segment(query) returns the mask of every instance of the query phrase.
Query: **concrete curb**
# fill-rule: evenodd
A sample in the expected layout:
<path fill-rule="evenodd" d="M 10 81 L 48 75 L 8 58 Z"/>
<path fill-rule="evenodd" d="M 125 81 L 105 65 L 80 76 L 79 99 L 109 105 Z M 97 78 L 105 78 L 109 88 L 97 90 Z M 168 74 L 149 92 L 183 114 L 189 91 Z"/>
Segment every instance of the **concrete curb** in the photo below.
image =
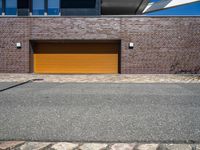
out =
<path fill-rule="evenodd" d="M 44 82 L 65 83 L 200 83 L 200 74 L 131 74 L 127 75 L 125 74 L 115 75 L 109 74 L 111 75 L 53 75 L 25 74 L 0 74 L 0 82 L 25 82 L 29 80 L 33 80 L 35 82 Z"/>

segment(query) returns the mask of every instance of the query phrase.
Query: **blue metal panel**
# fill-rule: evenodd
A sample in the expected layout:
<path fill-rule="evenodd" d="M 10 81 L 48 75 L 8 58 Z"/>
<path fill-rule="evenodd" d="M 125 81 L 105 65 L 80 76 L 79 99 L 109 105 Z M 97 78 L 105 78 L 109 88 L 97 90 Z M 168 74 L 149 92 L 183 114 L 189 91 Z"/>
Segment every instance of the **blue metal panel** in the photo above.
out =
<path fill-rule="evenodd" d="M 44 7 L 45 5 L 44 0 L 32 0 L 32 14 L 35 15 L 44 15 L 44 10 L 45 12 Z"/>
<path fill-rule="evenodd" d="M 60 11 L 60 0 L 48 0 L 48 10 L 47 11 L 48 15 L 59 15 Z"/>
<path fill-rule="evenodd" d="M 6 0 L 5 3 L 5 14 L 8 15 L 17 15 L 17 0 Z"/>

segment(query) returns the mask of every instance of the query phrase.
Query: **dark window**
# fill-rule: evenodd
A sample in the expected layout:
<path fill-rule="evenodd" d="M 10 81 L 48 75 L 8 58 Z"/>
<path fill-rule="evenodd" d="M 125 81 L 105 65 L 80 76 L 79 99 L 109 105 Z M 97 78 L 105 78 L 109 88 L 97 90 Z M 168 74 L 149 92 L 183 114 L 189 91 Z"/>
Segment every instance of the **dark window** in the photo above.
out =
<path fill-rule="evenodd" d="M 44 0 L 33 0 L 32 9 L 32 14 L 35 15 L 44 15 L 44 3 L 45 5 Z"/>
<path fill-rule="evenodd" d="M 18 8 L 22 9 L 26 9 L 29 8 L 29 0 L 18 0 Z"/>
<path fill-rule="evenodd" d="M 2 15 L 2 0 L 0 0 L 0 15 Z"/>
<path fill-rule="evenodd" d="M 62 8 L 95 8 L 96 0 L 62 0 L 61 4 Z"/>
<path fill-rule="evenodd" d="M 48 0 L 48 15 L 59 15 L 60 9 L 60 0 Z"/>
<path fill-rule="evenodd" d="M 17 11 L 17 0 L 6 0 L 5 3 L 5 14 L 8 15 L 16 15 Z"/>
<path fill-rule="evenodd" d="M 18 0 L 18 5 L 17 3 L 18 9 L 18 16 L 29 16 L 29 6 L 30 8 L 29 3 L 30 0 Z"/>

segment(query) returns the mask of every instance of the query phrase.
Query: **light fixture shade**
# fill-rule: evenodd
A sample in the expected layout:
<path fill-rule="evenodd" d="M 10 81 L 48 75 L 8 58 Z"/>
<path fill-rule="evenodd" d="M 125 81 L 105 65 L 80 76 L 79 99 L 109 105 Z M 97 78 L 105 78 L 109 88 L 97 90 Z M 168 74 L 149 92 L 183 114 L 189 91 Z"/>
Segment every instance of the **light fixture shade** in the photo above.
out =
<path fill-rule="evenodd" d="M 130 42 L 129 44 L 129 48 L 132 49 L 134 48 L 134 43 Z"/>
<path fill-rule="evenodd" d="M 19 42 L 17 43 L 16 44 L 16 48 L 21 48 L 21 43 Z"/>

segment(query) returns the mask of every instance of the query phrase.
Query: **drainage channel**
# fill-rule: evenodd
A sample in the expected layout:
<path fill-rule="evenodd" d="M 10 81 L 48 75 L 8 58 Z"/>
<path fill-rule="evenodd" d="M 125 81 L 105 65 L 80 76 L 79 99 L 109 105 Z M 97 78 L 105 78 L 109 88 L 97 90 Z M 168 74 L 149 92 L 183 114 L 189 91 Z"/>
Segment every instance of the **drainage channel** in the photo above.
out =
<path fill-rule="evenodd" d="M 35 81 L 41 81 L 44 79 L 33 79 L 31 80 L 30 80 L 20 83 L 10 86 L 6 88 L 0 90 L 0 92 L 3 92 L 14 88 L 17 87 L 30 83 L 34 82 Z"/>

